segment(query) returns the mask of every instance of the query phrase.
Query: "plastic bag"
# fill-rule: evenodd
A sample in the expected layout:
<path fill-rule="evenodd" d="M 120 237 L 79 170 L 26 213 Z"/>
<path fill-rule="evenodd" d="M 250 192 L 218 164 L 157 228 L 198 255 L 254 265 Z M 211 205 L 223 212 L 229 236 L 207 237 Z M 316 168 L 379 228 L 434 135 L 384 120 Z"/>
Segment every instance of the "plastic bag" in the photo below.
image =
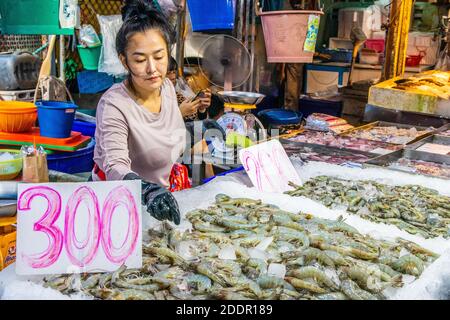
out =
<path fill-rule="evenodd" d="M 194 91 L 191 89 L 184 78 L 179 77 L 176 82 L 175 89 L 177 93 L 181 93 L 186 99 L 193 98 L 195 95 Z"/>
<path fill-rule="evenodd" d="M 86 25 L 82 25 L 80 29 L 80 44 L 84 46 L 85 47 L 95 47 L 101 44 L 101 42 L 95 30 L 92 25 L 88 24 Z"/>
<path fill-rule="evenodd" d="M 448 44 L 447 44 L 444 49 L 440 52 L 438 60 L 435 67 L 435 70 L 448 71 L 449 69 L 449 65 L 450 63 L 448 54 Z"/>
<path fill-rule="evenodd" d="M 33 146 L 22 146 L 21 150 L 23 157 L 23 168 L 22 181 L 32 183 L 36 183 L 49 182 L 49 177 L 47 161 L 46 154 L 44 150 L 41 146 L 37 148 Z"/>
<path fill-rule="evenodd" d="M 318 34 L 319 29 L 320 17 L 317 15 L 309 15 L 307 27 L 307 33 L 306 38 L 304 44 L 304 51 L 307 52 L 315 52 L 315 50 Z"/>
<path fill-rule="evenodd" d="M 325 114 L 319 113 L 313 113 L 306 118 L 306 123 L 305 128 L 313 130 L 322 131 L 331 131 L 337 133 L 353 128 L 353 126 L 349 125 L 346 120 L 340 118 Z"/>
<path fill-rule="evenodd" d="M 98 20 L 100 25 L 103 42 L 100 55 L 98 71 L 107 73 L 114 76 L 124 76 L 127 72 L 120 61 L 116 51 L 116 46 L 115 44 L 116 36 L 122 24 L 122 19 L 121 15 L 117 15 L 105 16 L 97 15 Z"/>
<path fill-rule="evenodd" d="M 170 16 L 178 11 L 178 9 L 176 5 L 173 0 L 160 0 L 156 1 L 158 2 L 164 14 L 165 14 L 168 16 Z"/>
<path fill-rule="evenodd" d="M 62 0 L 61 2 L 60 0 L 59 17 L 60 27 L 63 28 L 74 28 L 76 25 L 78 18 L 78 8 L 77 10 L 78 1 L 76 0 Z"/>

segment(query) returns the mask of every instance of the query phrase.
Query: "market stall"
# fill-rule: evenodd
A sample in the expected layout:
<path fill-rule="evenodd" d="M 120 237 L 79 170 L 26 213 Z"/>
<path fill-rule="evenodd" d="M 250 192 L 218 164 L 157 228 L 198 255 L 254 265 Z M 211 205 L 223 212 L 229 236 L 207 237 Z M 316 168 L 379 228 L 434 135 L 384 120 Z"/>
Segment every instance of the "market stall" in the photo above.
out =
<path fill-rule="evenodd" d="M 152 298 L 205 299 L 210 288 L 214 297 L 225 299 L 268 297 L 272 298 L 339 299 L 345 297 L 336 285 L 346 294 L 356 299 L 365 294 L 338 277 L 337 271 L 357 272 L 361 268 L 373 268 L 384 275 L 382 279 L 375 276 L 373 286 L 369 290 L 372 294 L 363 298 L 381 298 L 381 288 L 385 298 L 416 299 L 446 299 L 447 290 L 444 281 L 448 276 L 445 266 L 449 258 L 449 243 L 443 236 L 425 239 L 421 234 L 413 235 L 397 226 L 386 222 L 370 221 L 336 206 L 326 207 L 318 201 L 307 199 L 307 194 L 295 201 L 288 195 L 262 193 L 255 189 L 246 187 L 232 177 L 224 177 L 195 189 L 180 192 L 176 194 L 185 218 L 179 227 L 168 226 L 153 220 L 144 223 L 150 230 L 145 229 L 143 246 L 144 258 L 144 269 L 119 270 L 117 273 L 49 277 L 16 277 L 10 268 L 3 273 L 1 281 L 4 298 L 15 298 L 25 289 L 28 297 L 46 292 L 49 298 L 65 298 L 49 288 L 56 289 L 74 298 L 94 298 L 90 295 L 105 298 L 133 298 Z M 447 181 L 401 173 L 394 174 L 384 169 L 357 169 L 312 162 L 306 165 L 297 164 L 296 168 L 304 181 L 324 176 L 357 181 L 363 174 L 366 179 L 388 186 L 413 184 L 432 187 L 444 196 L 450 196 Z M 389 280 L 401 272 L 403 280 L 388 290 Z M 347 265 L 350 261 L 355 263 L 355 270 L 349 271 Z M 319 282 L 301 281 L 311 277 Z M 220 195 L 225 189 L 231 198 Z M 287 276 L 287 282 L 283 282 L 280 273 Z M 393 266 L 376 268 L 381 263 Z M 434 290 L 425 290 L 430 285 L 434 286 Z M 170 282 L 177 283 L 176 287 L 170 287 Z M 355 281 L 361 280 L 352 272 Z M 382 259 L 377 250 L 384 252 Z M 225 209 L 226 214 L 218 214 Z"/>
<path fill-rule="evenodd" d="M 66 28 L 59 28 L 56 16 L 47 27 L 60 36 L 59 51 L 62 59 L 54 60 L 55 36 L 49 36 L 38 52 L 49 46 L 44 57 L 26 57 L 34 64 L 29 83 L 14 83 L 14 94 L 0 93 L 0 119 L 0 299 L 139 300 L 345 300 L 450 299 L 450 105 L 450 71 L 434 70 L 441 39 L 431 35 L 424 20 L 414 21 L 414 27 L 426 30 L 409 32 L 411 48 L 403 41 L 393 48 L 392 31 L 397 28 L 409 36 L 405 23 L 390 28 L 386 41 L 381 27 L 386 16 L 382 11 L 390 6 L 390 15 L 408 21 L 412 7 L 401 2 L 349 5 L 328 0 L 326 8 L 300 1 L 286 1 L 284 6 L 275 6 L 275 1 L 222 1 L 218 7 L 203 8 L 199 1 L 138 1 L 127 8 L 132 18 L 120 16 L 119 0 L 113 4 L 84 0 L 79 3 L 84 24 L 76 27 L 72 3 L 67 7 Z M 144 100 L 132 85 L 137 72 L 127 75 L 123 58 L 127 45 L 114 49 L 116 37 L 125 39 L 123 44 L 141 31 L 127 36 L 118 31 L 125 22 L 129 28 L 140 28 L 135 21 L 166 12 L 177 31 L 175 62 L 165 68 L 175 76 L 172 84 L 160 75 L 140 77 L 154 100 Z M 365 120 L 348 117 L 344 111 L 362 109 L 342 99 L 334 84 L 347 87 L 347 93 L 359 90 L 356 81 L 375 77 L 366 70 L 390 70 L 399 76 L 409 58 L 408 76 L 364 83 Z M 316 50 L 319 35 L 323 36 L 324 20 L 339 13 L 338 37 L 329 37 L 329 49 Z M 218 99 L 199 112 L 201 101 L 187 117 L 177 108 L 208 96 Z M 275 75 L 284 77 L 285 101 L 280 109 L 268 99 L 282 88 Z M 150 129 L 158 115 L 175 105 L 171 120 Z M 1 71 L 13 75 L 11 65 L 25 65 L 18 55 L 7 57 L 10 66 Z M 293 65 L 306 64 L 304 82 L 306 96 L 300 96 L 301 74 Z M 69 56 L 64 56 L 66 34 L 75 34 Z M 18 30 L 9 19 L 0 21 L 1 30 Z M 193 139 L 181 147 L 175 139 L 186 134 Z M 101 96 L 97 115 L 80 109 L 82 103 L 94 111 Z M 199 56 L 184 60 L 185 47 Z M 159 34 L 160 45 L 169 47 L 167 39 Z M 207 8 L 211 21 L 199 19 Z M 268 62 L 280 64 L 280 71 L 268 66 Z M 26 98 L 19 98 L 18 90 L 27 90 Z M 317 56 L 332 62 L 317 62 Z M 143 9 L 147 14 L 137 13 L 136 8 Z M 0 5 L 0 18 L 6 5 Z M 59 67 L 59 79 L 53 74 Z M 113 95 L 121 87 L 122 95 Z M 206 132 L 215 128 L 215 136 Z"/>

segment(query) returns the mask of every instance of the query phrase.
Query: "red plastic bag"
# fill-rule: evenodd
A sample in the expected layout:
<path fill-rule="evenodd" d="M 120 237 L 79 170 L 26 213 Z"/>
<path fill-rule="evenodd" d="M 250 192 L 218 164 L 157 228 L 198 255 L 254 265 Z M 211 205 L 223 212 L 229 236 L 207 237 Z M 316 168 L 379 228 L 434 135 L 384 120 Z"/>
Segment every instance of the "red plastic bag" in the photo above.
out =
<path fill-rule="evenodd" d="M 169 189 L 171 192 L 178 191 L 191 188 L 191 184 L 189 180 L 189 177 L 187 167 L 181 164 L 177 163 L 176 162 L 173 166 L 172 171 L 170 175 L 169 180 L 170 185 Z"/>

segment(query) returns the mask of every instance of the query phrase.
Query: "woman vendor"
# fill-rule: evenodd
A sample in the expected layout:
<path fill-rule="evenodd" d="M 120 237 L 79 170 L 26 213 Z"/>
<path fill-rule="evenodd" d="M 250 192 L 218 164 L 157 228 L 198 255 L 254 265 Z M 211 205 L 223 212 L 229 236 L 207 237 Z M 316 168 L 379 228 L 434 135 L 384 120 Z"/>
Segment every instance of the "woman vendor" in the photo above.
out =
<path fill-rule="evenodd" d="M 122 63 L 129 73 L 128 78 L 121 83 L 113 85 L 102 97 L 98 104 L 97 113 L 96 145 L 94 157 L 95 165 L 92 177 L 93 181 L 110 180 L 142 180 L 142 201 L 151 215 L 160 220 L 168 219 L 176 224 L 180 224 L 180 214 L 177 202 L 168 189 L 169 185 L 169 178 L 173 165 L 185 149 L 186 139 L 186 128 L 177 101 L 175 90 L 170 80 L 166 78 L 168 67 L 173 30 L 164 15 L 156 10 L 147 2 L 143 0 L 126 1 L 122 11 L 123 24 L 116 37 L 116 50 Z"/>

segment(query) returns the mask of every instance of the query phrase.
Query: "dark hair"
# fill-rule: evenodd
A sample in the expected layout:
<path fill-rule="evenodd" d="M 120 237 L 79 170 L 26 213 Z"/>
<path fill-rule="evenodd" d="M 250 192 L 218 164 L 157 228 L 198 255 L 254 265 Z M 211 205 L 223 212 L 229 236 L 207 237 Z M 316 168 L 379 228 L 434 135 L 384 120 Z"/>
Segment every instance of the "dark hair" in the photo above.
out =
<path fill-rule="evenodd" d="M 177 71 L 178 67 L 178 65 L 175 59 L 171 56 L 170 55 L 169 60 L 168 71 Z"/>
<path fill-rule="evenodd" d="M 213 94 L 212 95 L 211 100 L 211 104 L 209 108 L 207 109 L 208 111 L 208 115 L 211 119 L 219 116 L 224 110 L 224 103 L 217 95 Z"/>
<path fill-rule="evenodd" d="M 129 37 L 138 32 L 144 32 L 151 29 L 159 30 L 167 45 L 167 48 L 170 54 L 171 45 L 174 40 L 174 31 L 166 16 L 154 8 L 150 2 L 152 0 L 126 0 L 124 5 L 121 10 L 123 23 L 116 37 L 116 50 L 119 55 L 121 54 L 125 56 L 126 48 L 128 43 Z"/>

